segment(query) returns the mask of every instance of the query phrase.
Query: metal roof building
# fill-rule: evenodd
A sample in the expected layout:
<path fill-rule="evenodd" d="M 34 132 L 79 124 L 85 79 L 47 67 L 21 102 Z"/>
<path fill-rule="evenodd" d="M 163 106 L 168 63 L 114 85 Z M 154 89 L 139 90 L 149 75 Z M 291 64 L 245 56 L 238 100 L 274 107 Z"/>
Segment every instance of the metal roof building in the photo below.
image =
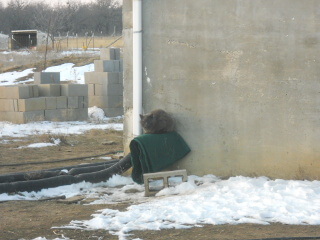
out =
<path fill-rule="evenodd" d="M 11 49 L 14 50 L 24 48 L 30 48 L 45 44 L 46 36 L 46 34 L 40 31 L 36 30 L 14 30 L 12 31 L 11 32 Z"/>

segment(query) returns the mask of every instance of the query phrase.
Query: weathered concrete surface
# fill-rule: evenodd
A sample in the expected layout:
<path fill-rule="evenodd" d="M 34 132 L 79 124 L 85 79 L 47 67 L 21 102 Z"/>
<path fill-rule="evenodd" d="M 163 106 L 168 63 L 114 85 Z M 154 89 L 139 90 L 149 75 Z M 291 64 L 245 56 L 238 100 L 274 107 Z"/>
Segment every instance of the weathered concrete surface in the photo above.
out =
<path fill-rule="evenodd" d="M 188 169 L 188 173 L 201 175 L 211 173 L 220 176 L 242 175 L 251 176 L 263 175 L 274 178 L 299 179 L 320 179 L 320 87 L 320 33 L 320 0 L 271 0 L 267 1 L 261 0 L 250 1 L 246 0 L 210 0 L 196 1 L 164 0 L 162 1 L 143 1 L 143 110 L 148 112 L 156 108 L 162 108 L 173 114 L 177 121 L 179 131 L 193 151 L 175 167 Z M 125 148 L 132 136 L 131 126 L 132 98 L 132 24 L 127 18 L 131 13 L 132 0 L 124 0 L 123 10 L 125 47 L 124 52 L 124 66 Z"/>
<path fill-rule="evenodd" d="M 132 118 L 132 106 L 133 108 L 132 100 L 133 96 L 132 93 L 133 89 L 132 76 L 132 51 L 133 53 L 132 46 L 132 0 L 124 0 L 122 8 L 123 14 L 123 19 L 122 17 L 123 25 L 123 38 L 124 42 L 123 55 L 123 97 L 124 119 L 123 121 L 124 125 L 124 140 L 123 138 L 125 152 L 128 153 L 129 151 L 129 143 L 133 137 Z"/>
<path fill-rule="evenodd" d="M 35 72 L 34 75 L 34 83 L 37 84 L 59 84 L 60 82 L 60 72 Z"/>

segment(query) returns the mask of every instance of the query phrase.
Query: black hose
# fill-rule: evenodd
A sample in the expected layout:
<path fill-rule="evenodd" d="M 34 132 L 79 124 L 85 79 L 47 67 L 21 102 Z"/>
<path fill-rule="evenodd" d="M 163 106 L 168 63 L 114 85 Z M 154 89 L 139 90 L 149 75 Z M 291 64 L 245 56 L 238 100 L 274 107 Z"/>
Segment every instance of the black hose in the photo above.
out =
<path fill-rule="evenodd" d="M 0 194 L 3 193 L 21 192 L 24 191 L 30 192 L 31 191 L 38 191 L 44 188 L 50 188 L 59 186 L 64 185 L 68 185 L 74 183 L 76 183 L 74 177 L 70 175 L 64 175 L 60 176 L 56 176 L 54 177 L 37 180 L 24 181 L 8 183 L 1 183 L 0 186 Z"/>
<path fill-rule="evenodd" d="M 88 181 L 92 183 L 95 183 L 103 181 L 110 178 L 112 175 L 116 174 L 120 174 L 126 171 L 132 166 L 131 163 L 131 155 L 130 153 L 124 157 L 119 162 L 104 170 L 99 171 L 91 173 L 85 173 L 74 176 L 80 181 L 78 182 L 84 181 Z"/>
<path fill-rule="evenodd" d="M 78 171 L 76 170 L 84 168 L 86 172 L 94 171 L 94 169 L 90 170 L 91 167 L 95 167 L 103 165 L 99 170 L 109 167 L 114 164 L 118 162 L 120 160 L 110 160 L 112 161 L 107 161 L 96 163 L 79 165 L 75 165 L 66 167 L 62 167 L 56 168 L 37 171 L 31 171 L 25 172 L 15 173 L 0 175 L 0 183 L 4 183 L 20 181 L 33 180 L 44 178 L 47 178 L 60 175 L 66 175 L 60 170 L 71 170 Z M 72 174 L 70 175 L 74 175 L 76 174 Z"/>
<path fill-rule="evenodd" d="M 110 167 L 104 170 L 99 171 L 90 173 L 85 173 L 73 176 L 68 174 L 47 178 L 36 180 L 23 181 L 6 183 L 0 183 L 0 193 L 6 193 L 28 191 L 38 191 L 44 188 L 49 188 L 72 184 L 73 183 L 78 183 L 84 181 L 88 182 L 95 183 L 108 180 L 112 176 L 116 174 L 120 174 L 127 170 L 131 167 L 131 154 L 128 154 L 122 159 L 117 162 Z"/>
<path fill-rule="evenodd" d="M 245 240 L 307 240 L 320 239 L 320 235 L 319 237 L 286 237 L 272 238 L 268 238 L 252 239 L 242 239 Z"/>
<path fill-rule="evenodd" d="M 108 168 L 117 163 L 119 160 L 115 162 L 110 163 L 108 162 L 104 163 L 106 164 L 101 164 L 97 166 L 92 166 L 76 168 L 72 168 L 68 173 L 70 175 L 77 175 L 83 173 L 95 172 L 103 170 Z"/>
<path fill-rule="evenodd" d="M 113 160 L 101 162 L 87 164 L 83 164 L 75 165 L 64 167 L 59 167 L 46 170 L 49 171 L 62 170 L 66 169 L 67 170 L 71 170 L 73 168 L 80 168 L 84 167 L 97 166 L 102 165 L 108 163 L 112 163 L 114 164 L 118 162 L 119 160 L 117 159 L 113 159 Z"/>

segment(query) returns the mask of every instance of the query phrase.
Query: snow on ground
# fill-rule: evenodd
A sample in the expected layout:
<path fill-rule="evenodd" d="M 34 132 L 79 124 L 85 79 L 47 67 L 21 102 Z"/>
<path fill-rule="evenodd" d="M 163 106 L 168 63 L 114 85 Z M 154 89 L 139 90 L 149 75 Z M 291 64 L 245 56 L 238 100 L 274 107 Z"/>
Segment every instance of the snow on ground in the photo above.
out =
<path fill-rule="evenodd" d="M 60 72 L 60 81 L 72 81 L 76 83 L 83 84 L 84 84 L 84 72 L 89 72 L 94 70 L 94 63 L 79 67 L 74 67 L 74 63 L 66 63 L 61 65 L 46 68 L 45 72 Z M 13 72 L 0 73 L 0 85 L 9 85 L 25 83 L 34 81 L 33 77 L 25 80 L 23 81 L 16 82 L 17 79 L 28 76 L 29 74 L 34 73 L 35 68 L 31 68 L 20 72 L 15 71 Z"/>
<path fill-rule="evenodd" d="M 104 229 L 117 236 L 120 240 L 127 239 L 131 230 L 155 230 L 175 228 L 180 229 L 195 227 L 200 227 L 204 224 L 237 224 L 244 223 L 267 224 L 275 222 L 286 224 L 307 224 L 316 225 L 320 224 L 320 181 L 271 180 L 265 177 L 252 178 L 240 176 L 222 180 L 212 174 L 201 177 L 195 176 L 189 176 L 187 182 L 162 190 L 155 197 L 145 198 L 142 185 L 135 184 L 130 177 L 114 176 L 108 181 L 96 184 L 82 182 L 82 183 L 43 190 L 39 192 L 23 192 L 16 195 L 0 194 L 0 201 L 17 200 L 35 200 L 43 198 L 64 195 L 68 196 L 83 195 L 88 198 L 99 198 L 91 204 L 115 203 L 122 201 L 133 203 L 123 212 L 110 209 L 104 209 L 93 214 L 91 219 L 82 221 L 75 220 L 65 226 L 57 226 L 57 228 L 66 228 L 90 230 Z"/>
<path fill-rule="evenodd" d="M 110 123 L 110 118 L 105 117 L 103 110 L 96 107 L 88 108 L 88 116 L 90 120 L 89 122 L 36 122 L 24 124 L 14 124 L 7 122 L 0 122 L 0 138 L 9 137 L 24 137 L 37 134 L 65 134 L 63 135 L 72 134 L 81 134 L 91 129 L 108 129 L 123 130 L 123 123 Z M 49 67 L 44 71 L 49 72 L 60 72 L 60 81 L 73 81 L 77 83 L 84 84 L 84 72 L 89 72 L 94 70 L 94 63 L 79 67 L 74 67 L 74 63 L 67 63 L 56 66 Z M 8 72 L 0 74 L 0 85 L 10 85 L 19 83 L 23 83 L 15 81 L 21 77 L 25 77 L 34 72 L 34 67 L 20 72 Z M 44 147 L 57 145 L 60 143 L 54 141 L 51 143 L 38 143 L 22 147 Z M 83 51 L 66 51 L 61 53 L 62 55 L 79 54 L 83 53 Z M 30 51 L 19 51 L 13 53 L 23 55 L 30 54 Z M 24 83 L 33 81 L 35 79 L 31 78 L 22 82 Z M 8 140 L 4 139 L 0 139 L 1 143 L 5 144 Z M 1 54 L 8 54 L 13 52 L 1 52 Z M 100 52 L 98 51 L 92 51 L 93 54 Z"/>
<path fill-rule="evenodd" d="M 21 138 L 29 136 L 46 134 L 61 135 L 82 134 L 86 131 L 93 129 L 112 129 L 120 131 L 123 130 L 123 123 L 112 123 L 109 121 L 118 120 L 123 117 L 111 118 L 106 118 L 102 109 L 96 107 L 88 108 L 90 122 L 83 121 L 63 122 L 51 122 L 47 121 L 26 123 L 27 124 L 15 124 L 7 122 L 0 122 L 0 143 L 5 144 L 11 141 L 19 141 L 16 139 L 12 140 L 3 139 L 10 137 L 17 138 Z M 18 148 L 38 148 L 43 147 L 56 146 L 60 144 L 61 140 L 58 138 L 51 138 L 51 143 L 35 143 L 25 146 L 21 146 Z"/>
<path fill-rule="evenodd" d="M 23 56 L 24 55 L 29 55 L 30 53 L 30 51 L 24 50 L 20 51 L 14 51 L 15 54 Z M 7 55 L 12 54 L 13 51 L 2 51 L 1 54 Z"/>
<path fill-rule="evenodd" d="M 60 72 L 60 81 L 70 81 L 70 80 L 80 84 L 84 84 L 84 72 L 89 72 L 94 71 L 94 63 L 79 67 L 74 67 L 74 64 L 72 63 L 66 63 L 64 64 L 47 68 L 45 71 L 46 72 Z M 32 81 L 34 80 L 32 77 Z"/>
<path fill-rule="evenodd" d="M 24 148 L 40 148 L 44 147 L 57 146 L 61 143 L 61 141 L 58 137 L 58 139 L 51 138 L 52 144 L 51 142 L 49 143 L 36 143 L 30 144 L 26 146 L 22 146 L 18 147 L 19 149 Z"/>
<path fill-rule="evenodd" d="M 71 63 L 66 63 L 60 65 L 46 68 L 45 72 L 60 72 L 60 81 L 72 81 L 80 84 L 84 84 L 84 72 L 89 72 L 94 71 L 94 63 L 79 67 L 74 67 L 75 64 Z M 21 84 L 30 82 L 34 82 L 34 78 L 32 77 L 23 81 L 16 82 L 16 80 L 23 77 L 27 77 L 28 75 L 33 74 L 35 70 L 34 68 L 30 68 L 20 72 L 14 71 L 12 72 L 0 73 L 0 85 L 6 85 Z M 76 50 L 74 51 L 65 51 L 60 53 L 62 56 L 71 55 L 83 54 L 83 51 Z M 15 54 L 24 55 L 31 54 L 27 51 L 21 51 L 19 52 L 15 52 Z M 101 51 L 86 51 L 85 54 L 99 54 Z M 11 52 L 1 52 L 1 54 L 8 54 Z"/>
<path fill-rule="evenodd" d="M 23 124 L 15 124 L 7 122 L 0 122 L 0 138 L 5 137 L 26 137 L 32 135 L 50 134 L 57 135 L 82 134 L 86 131 L 93 129 L 108 129 L 123 130 L 123 123 L 112 123 L 104 122 L 100 123 L 88 122 L 83 121 L 83 122 L 78 121 L 70 122 L 49 122 L 45 121 L 43 122 L 34 122 Z"/>
<path fill-rule="evenodd" d="M 7 72 L 3 73 L 0 74 L 0 85 L 10 85 L 18 83 L 14 81 L 17 79 L 28 76 L 29 74 L 34 73 L 35 68 L 29 68 L 31 69 L 27 69 L 20 72 L 15 71 L 11 72 Z M 32 80 L 27 80 L 29 81 L 33 81 L 33 77 Z"/>
<path fill-rule="evenodd" d="M 52 240 L 70 240 L 70 238 L 64 237 L 63 233 L 62 236 L 64 238 L 55 238 Z M 39 237 L 35 238 L 32 240 L 49 240 L 47 238 Z"/>

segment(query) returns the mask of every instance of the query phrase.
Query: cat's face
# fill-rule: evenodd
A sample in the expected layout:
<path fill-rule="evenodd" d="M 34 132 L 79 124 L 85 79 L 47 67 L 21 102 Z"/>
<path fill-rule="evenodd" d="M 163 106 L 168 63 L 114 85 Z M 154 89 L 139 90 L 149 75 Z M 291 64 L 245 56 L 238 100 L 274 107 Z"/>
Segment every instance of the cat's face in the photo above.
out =
<path fill-rule="evenodd" d="M 152 129 L 156 121 L 156 116 L 152 113 L 151 113 L 144 115 L 140 114 L 140 121 L 141 125 L 146 132 L 147 132 L 151 129 Z"/>
<path fill-rule="evenodd" d="M 173 131 L 174 127 L 174 122 L 170 115 L 163 110 L 159 109 L 157 109 L 149 113 L 144 115 L 140 114 L 140 121 L 141 125 L 145 132 L 146 133 L 155 133 L 153 134 L 160 133 L 164 133 L 168 132 Z"/>

